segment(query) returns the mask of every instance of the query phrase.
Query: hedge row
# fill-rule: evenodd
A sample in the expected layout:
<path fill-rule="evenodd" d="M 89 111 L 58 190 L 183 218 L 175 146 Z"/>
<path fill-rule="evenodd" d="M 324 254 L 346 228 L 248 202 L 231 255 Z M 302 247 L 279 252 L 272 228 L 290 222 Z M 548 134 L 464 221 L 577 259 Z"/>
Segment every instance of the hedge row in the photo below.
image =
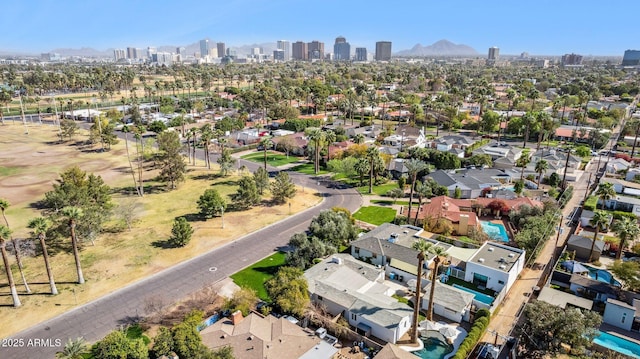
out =
<path fill-rule="evenodd" d="M 465 359 L 469 354 L 475 347 L 478 342 L 482 337 L 489 324 L 490 318 L 490 312 L 486 309 L 481 309 L 477 311 L 472 327 L 467 336 L 461 344 L 456 353 L 452 359 Z"/>

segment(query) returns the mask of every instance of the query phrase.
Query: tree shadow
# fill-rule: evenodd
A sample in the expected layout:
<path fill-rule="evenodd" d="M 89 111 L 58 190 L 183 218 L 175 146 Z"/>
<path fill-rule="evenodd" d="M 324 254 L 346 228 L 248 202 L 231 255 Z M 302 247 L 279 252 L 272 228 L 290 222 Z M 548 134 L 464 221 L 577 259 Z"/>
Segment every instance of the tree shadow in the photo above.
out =
<path fill-rule="evenodd" d="M 164 185 L 156 184 L 150 185 L 152 184 L 145 184 L 143 188 L 145 194 L 154 194 L 163 193 L 167 191 L 166 186 Z M 115 194 L 135 196 L 137 195 L 137 189 L 133 186 L 122 186 L 124 187 L 113 188 L 111 193 Z"/>
<path fill-rule="evenodd" d="M 133 316 L 126 316 L 117 320 L 117 324 L 125 326 L 133 325 L 141 323 L 144 319 L 144 317 L 140 315 L 137 314 Z"/>
<path fill-rule="evenodd" d="M 165 249 L 169 249 L 176 248 L 175 246 L 170 243 L 169 239 L 165 239 L 167 240 L 157 240 L 152 242 L 151 245 L 156 248 Z"/>
<path fill-rule="evenodd" d="M 190 213 L 180 216 L 183 217 L 189 222 L 197 222 L 206 221 L 207 219 L 199 213 Z"/>
<path fill-rule="evenodd" d="M 218 173 L 203 173 L 205 174 L 200 174 L 192 176 L 193 179 L 196 180 L 213 180 L 217 179 L 222 178 L 222 175 Z"/>

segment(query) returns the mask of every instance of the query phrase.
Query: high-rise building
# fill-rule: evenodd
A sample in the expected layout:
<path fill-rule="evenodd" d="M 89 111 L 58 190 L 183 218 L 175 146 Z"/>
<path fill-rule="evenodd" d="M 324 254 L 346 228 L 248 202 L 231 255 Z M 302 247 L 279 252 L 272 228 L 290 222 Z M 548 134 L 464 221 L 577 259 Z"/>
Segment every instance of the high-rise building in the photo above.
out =
<path fill-rule="evenodd" d="M 355 50 L 355 60 L 361 62 L 367 61 L 367 49 L 364 47 L 357 47 Z"/>
<path fill-rule="evenodd" d="M 147 47 L 147 56 L 148 58 L 152 58 L 153 54 L 156 54 L 157 52 L 157 51 L 156 47 Z"/>
<path fill-rule="evenodd" d="M 126 54 L 124 49 L 114 49 L 114 60 L 117 61 L 121 60 L 126 58 Z"/>
<path fill-rule="evenodd" d="M 176 47 L 176 54 L 183 55 L 187 54 L 184 52 L 186 51 L 185 47 Z"/>
<path fill-rule="evenodd" d="M 136 59 L 137 57 L 137 49 L 132 47 L 127 47 L 126 52 L 127 50 L 127 59 Z"/>
<path fill-rule="evenodd" d="M 226 46 L 224 42 L 219 42 L 216 44 L 217 50 L 217 57 L 221 58 L 225 56 L 226 50 Z"/>
<path fill-rule="evenodd" d="M 335 39 L 334 48 L 334 61 L 347 61 L 351 59 L 350 55 L 351 51 L 350 45 L 344 37 L 340 36 Z"/>
<path fill-rule="evenodd" d="M 626 50 L 624 54 L 622 62 L 622 66 L 639 66 L 640 64 L 640 50 Z"/>
<path fill-rule="evenodd" d="M 273 51 L 273 60 L 278 62 L 282 62 L 286 61 L 285 58 L 285 54 L 284 50 L 280 49 L 277 49 Z"/>
<path fill-rule="evenodd" d="M 283 50 L 284 54 L 284 59 L 281 61 L 289 61 L 291 58 L 291 45 L 289 41 L 284 40 L 280 40 L 278 41 L 277 42 L 277 49 L 282 50 Z"/>
<path fill-rule="evenodd" d="M 156 63 L 159 65 L 167 65 L 169 66 L 173 64 L 173 54 L 166 52 L 154 52 L 151 57 L 151 61 Z"/>
<path fill-rule="evenodd" d="M 292 58 L 295 60 L 307 60 L 308 58 L 308 50 L 307 43 L 300 41 L 298 41 L 292 44 Z"/>
<path fill-rule="evenodd" d="M 497 47 L 490 47 L 488 51 L 488 60 L 493 61 L 494 61 L 498 60 L 499 56 L 499 48 Z"/>
<path fill-rule="evenodd" d="M 389 41 L 378 41 L 380 42 L 376 42 L 376 48 L 375 57 L 376 61 L 390 61 L 391 59 L 391 55 L 392 43 Z"/>
<path fill-rule="evenodd" d="M 324 43 L 316 40 L 313 41 L 307 44 L 308 55 L 308 59 L 311 60 L 320 60 L 324 59 Z"/>
<path fill-rule="evenodd" d="M 208 39 L 207 39 L 200 40 L 200 44 L 199 42 L 200 48 L 200 52 L 201 58 L 203 58 L 207 56 L 209 56 L 209 49 L 210 51 L 209 41 Z"/>
<path fill-rule="evenodd" d="M 561 63 L 562 66 L 577 66 L 582 64 L 583 56 L 573 53 L 569 54 L 566 54 L 562 56 Z"/>

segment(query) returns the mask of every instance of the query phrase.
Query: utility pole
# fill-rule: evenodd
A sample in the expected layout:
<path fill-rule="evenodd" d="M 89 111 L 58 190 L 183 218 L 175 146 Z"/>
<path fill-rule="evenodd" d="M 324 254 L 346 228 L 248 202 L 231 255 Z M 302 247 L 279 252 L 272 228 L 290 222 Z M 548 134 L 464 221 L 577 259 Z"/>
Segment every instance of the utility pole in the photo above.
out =
<path fill-rule="evenodd" d="M 586 187 L 585 194 L 583 200 L 583 208 L 584 206 L 584 200 L 585 202 L 589 193 L 591 181 L 592 174 L 590 171 L 587 185 L 587 189 Z"/>

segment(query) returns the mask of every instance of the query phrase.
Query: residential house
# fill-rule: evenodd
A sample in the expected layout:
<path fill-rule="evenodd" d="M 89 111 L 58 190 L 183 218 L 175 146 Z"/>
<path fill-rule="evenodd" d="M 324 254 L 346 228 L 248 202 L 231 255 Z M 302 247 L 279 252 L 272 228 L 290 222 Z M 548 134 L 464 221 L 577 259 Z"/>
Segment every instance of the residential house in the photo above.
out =
<path fill-rule="evenodd" d="M 376 354 L 375 358 L 378 359 L 416 359 L 415 355 L 401 348 L 397 345 L 388 343 Z"/>
<path fill-rule="evenodd" d="M 640 217 L 640 198 L 629 196 L 619 195 L 607 200 L 604 204 L 606 208 L 615 210 L 633 213 L 636 217 Z"/>
<path fill-rule="evenodd" d="M 460 158 L 464 158 L 465 150 L 472 145 L 477 142 L 471 138 L 466 136 L 456 135 L 447 135 L 431 140 L 427 140 L 424 147 L 429 148 L 436 149 L 440 151 L 453 153 Z"/>
<path fill-rule="evenodd" d="M 223 319 L 206 328 L 200 332 L 203 344 L 214 350 L 229 346 L 233 348 L 233 352 L 243 358 L 250 359 L 270 359 L 282 358 L 283 353 L 287 353 L 287 357 L 300 358 L 310 351 L 318 351 L 318 345 L 322 346 L 326 354 L 323 358 L 330 359 L 338 351 L 329 344 L 322 345 L 323 341 L 318 337 L 289 321 L 285 317 L 277 318 L 273 316 L 262 317 L 261 315 L 254 313 L 249 314 L 246 318 L 242 318 L 242 313 L 238 310 L 228 319 Z"/>
<path fill-rule="evenodd" d="M 366 336 L 370 335 L 390 343 L 395 343 L 410 329 L 413 310 L 405 304 L 399 302 L 391 296 L 395 291 L 384 284 L 385 273 L 384 269 L 359 261 L 348 255 L 338 254 L 328 258 L 308 269 L 305 273 L 312 302 L 321 305 L 332 315 L 342 315 L 356 331 Z"/>
<path fill-rule="evenodd" d="M 465 281 L 473 283 L 479 287 L 489 288 L 497 292 L 503 291 L 508 292 L 511 287 L 524 267 L 525 261 L 525 252 L 524 250 L 493 242 L 485 242 L 466 263 L 465 274 Z"/>
<path fill-rule="evenodd" d="M 594 215 L 594 211 L 586 210 L 583 209 L 581 214 L 580 217 L 580 221 L 581 227 L 585 228 L 588 227 L 593 227 L 591 224 L 591 219 L 592 219 Z M 613 218 L 613 216 L 609 215 L 609 221 L 606 226 L 610 225 Z"/>
<path fill-rule="evenodd" d="M 582 298 L 566 292 L 546 286 L 547 287 L 542 288 L 538 296 L 538 300 L 540 300 L 559 307 L 566 309 L 567 307 L 571 307 L 580 308 L 586 310 L 591 310 L 593 306 L 593 301 L 588 299 Z"/>
<path fill-rule="evenodd" d="M 537 178 L 538 174 L 535 170 L 536 165 L 540 160 L 544 160 L 547 162 L 548 168 L 542 176 L 549 176 L 553 173 L 559 174 L 560 178 L 564 177 L 565 167 L 567 172 L 566 181 L 575 181 L 577 177 L 582 173 L 579 171 L 581 164 L 581 158 L 570 154 L 553 150 L 549 150 L 541 149 L 532 155 L 529 163 L 525 169 L 525 175 L 532 174 Z M 567 155 L 569 157 L 567 163 Z"/>
<path fill-rule="evenodd" d="M 417 218 L 430 228 L 432 232 L 437 228 L 442 226 L 441 221 L 446 221 L 449 225 L 454 233 L 461 235 L 468 235 L 471 231 L 480 229 L 480 222 L 476 214 L 471 208 L 467 209 L 462 209 L 457 205 L 455 200 L 446 196 L 439 196 L 433 198 L 427 203 L 414 210 L 419 212 Z M 410 218 L 414 218 L 416 214 L 412 212 L 408 214 Z"/>
<path fill-rule="evenodd" d="M 447 187 L 450 196 L 453 197 L 457 187 L 461 192 L 461 198 L 467 199 L 472 198 L 476 198 L 482 195 L 483 190 L 490 188 L 499 188 L 511 183 L 515 179 L 519 178 L 520 174 L 514 171 L 497 169 L 475 169 L 471 168 L 457 171 L 452 171 L 438 170 L 426 176 L 427 178 L 431 178 L 441 185 Z"/>
<path fill-rule="evenodd" d="M 473 302 L 475 295 L 471 293 L 437 281 L 435 285 L 434 300 L 434 305 L 433 307 L 434 313 L 455 322 L 469 321 Z M 422 308 L 426 310 L 428 308 L 431 289 L 431 281 L 423 281 L 424 293 L 422 297 Z"/>
<path fill-rule="evenodd" d="M 510 169 L 514 167 L 522 155 L 523 151 L 521 147 L 504 144 L 500 144 L 496 142 L 492 142 L 488 144 L 480 147 L 472 151 L 472 155 L 489 155 L 492 159 L 494 168 L 503 169 Z"/>
<path fill-rule="evenodd" d="M 358 134 L 362 134 L 365 138 L 365 142 L 371 142 L 380 134 L 381 130 L 373 125 L 371 126 L 366 126 L 362 127 L 350 128 L 346 130 L 346 135 L 350 138 L 355 138 Z"/>
<path fill-rule="evenodd" d="M 309 141 L 308 140 L 303 132 L 299 132 L 295 133 L 282 136 L 273 137 L 272 141 L 277 149 L 283 152 L 287 152 L 283 147 L 284 142 L 287 141 L 290 146 L 290 154 L 296 156 L 302 156 L 304 155 Z"/>
<path fill-rule="evenodd" d="M 615 159 L 610 159 L 606 164 L 606 172 L 609 173 L 615 174 L 621 172 L 621 171 L 625 171 L 632 167 L 632 164 L 625 160 L 621 158 L 613 158 Z"/>
<path fill-rule="evenodd" d="M 612 284 L 590 278 L 576 273 L 571 275 L 570 280 L 570 290 L 577 295 L 599 302 L 606 302 L 608 298 L 617 298 L 620 291 L 620 288 Z"/>
<path fill-rule="evenodd" d="M 391 174 L 392 178 L 396 179 L 396 180 L 403 176 L 407 176 L 408 174 L 408 170 L 405 164 L 405 159 L 399 158 L 395 158 L 390 161 L 388 167 L 387 165 L 387 170 Z"/>
<path fill-rule="evenodd" d="M 640 313 L 635 306 L 630 305 L 625 302 L 611 298 L 607 298 L 603 318 L 603 322 L 610 325 L 629 331 L 631 330 L 636 317 L 640 317 Z"/>
<path fill-rule="evenodd" d="M 571 252 L 575 251 L 575 258 L 586 261 L 590 260 L 591 247 L 593 243 L 593 236 L 589 236 L 577 235 L 575 234 L 570 236 L 567 242 L 567 251 Z M 593 260 L 599 260 L 600 256 L 605 248 L 605 242 L 601 240 L 597 240 L 594 247 Z"/>
<path fill-rule="evenodd" d="M 628 181 L 632 181 L 637 180 L 640 176 L 640 168 L 635 167 L 633 168 L 629 168 L 625 176 L 625 180 Z M 640 186 L 640 183 L 636 183 L 636 184 Z"/>

